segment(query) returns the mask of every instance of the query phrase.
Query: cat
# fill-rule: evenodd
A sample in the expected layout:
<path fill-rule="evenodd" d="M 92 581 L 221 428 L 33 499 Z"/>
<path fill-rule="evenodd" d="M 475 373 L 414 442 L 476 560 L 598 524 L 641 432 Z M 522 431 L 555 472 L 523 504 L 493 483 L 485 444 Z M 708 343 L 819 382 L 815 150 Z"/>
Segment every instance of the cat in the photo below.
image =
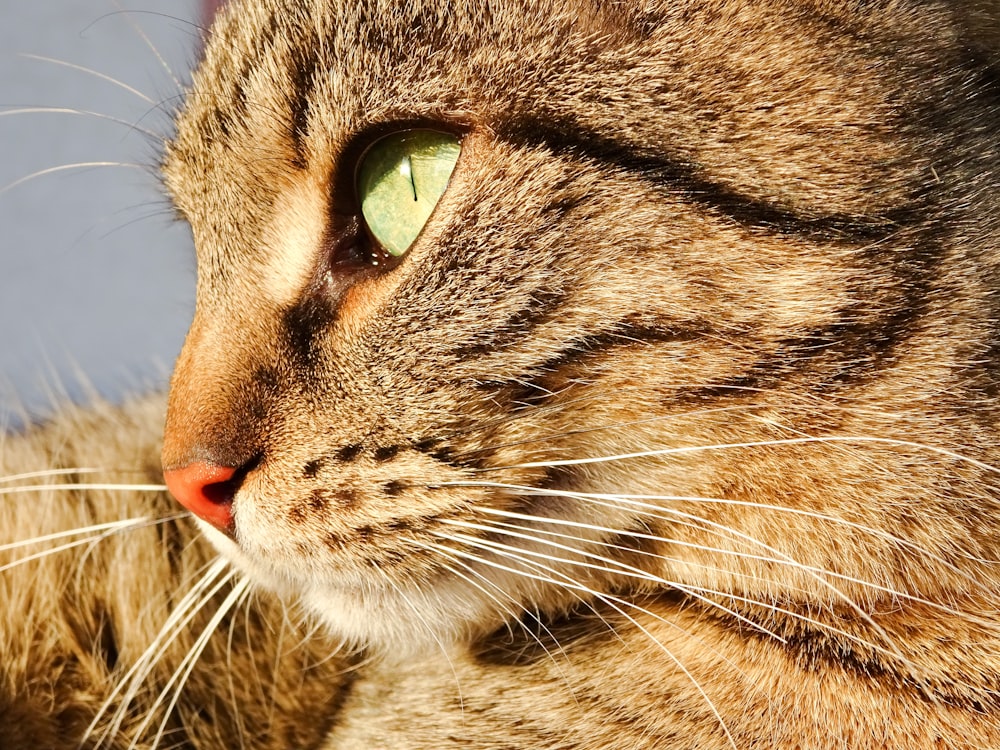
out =
<path fill-rule="evenodd" d="M 594 2 L 247 0 L 228 7 L 216 24 L 163 156 L 164 183 L 194 234 L 198 257 L 197 311 L 171 382 L 161 453 L 166 485 L 198 521 L 174 517 L 159 486 L 159 399 L 68 413 L 3 443 L 4 472 L 78 526 L 110 523 L 128 508 L 142 517 L 95 529 L 99 540 L 5 571 L 3 641 L 12 658 L 0 693 L 4 747 L 119 746 L 394 748 L 1000 748 L 1000 579 L 998 395 L 1000 90 L 996 74 L 999 9 L 992 3 L 701 0 L 628 4 Z M 30 506 L 3 506 L 5 532 L 23 540 L 44 534 Z M 81 468 L 138 468 L 136 490 L 102 489 Z M 70 478 L 61 492 L 37 489 L 21 472 L 45 466 Z M 178 644 L 160 649 L 159 632 L 180 632 Z"/>

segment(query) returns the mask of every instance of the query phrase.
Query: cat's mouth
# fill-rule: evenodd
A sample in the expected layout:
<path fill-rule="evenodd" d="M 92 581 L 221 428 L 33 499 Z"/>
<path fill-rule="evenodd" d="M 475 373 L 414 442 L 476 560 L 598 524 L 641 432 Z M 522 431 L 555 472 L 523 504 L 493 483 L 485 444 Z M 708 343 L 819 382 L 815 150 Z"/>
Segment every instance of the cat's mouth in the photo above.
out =
<path fill-rule="evenodd" d="M 353 560 L 354 565 L 333 565 L 329 561 L 321 562 L 306 554 L 304 545 L 287 554 L 278 554 L 241 540 L 239 532 L 232 536 L 199 519 L 199 525 L 224 558 L 256 585 L 277 595 L 284 600 L 301 605 L 349 647 L 396 655 L 437 649 L 491 629 L 486 623 L 496 623 L 496 615 L 490 608 L 478 605 L 481 591 L 445 571 L 426 569 L 418 586 L 411 577 L 416 565 L 396 553 L 387 557 L 391 565 L 382 567 L 372 555 Z M 410 575 L 399 575 L 400 567 L 408 563 Z M 350 553 L 345 551 L 342 563 L 350 559 Z"/>
<path fill-rule="evenodd" d="M 388 652 L 428 648 L 485 636 L 521 612 L 531 611 L 539 601 L 559 608 L 578 602 L 581 589 L 607 586 L 608 582 L 596 576 L 584 581 L 580 571 L 552 562 L 551 540 L 493 533 L 474 508 L 489 504 L 472 488 L 440 488 L 438 510 L 432 514 L 406 516 L 399 508 L 388 522 L 350 524 L 340 518 L 336 530 L 294 513 L 276 514 L 277 498 L 262 497 L 245 485 L 235 493 L 230 524 L 220 529 L 202 517 L 198 523 L 222 555 L 253 582 L 287 600 L 300 602 L 339 636 L 358 647 Z M 570 523 L 581 516 L 565 499 L 558 507 L 536 508 L 537 513 L 551 513 Z M 600 540 L 579 538 L 581 554 L 594 551 Z M 556 585 L 569 580 L 573 585 Z"/>

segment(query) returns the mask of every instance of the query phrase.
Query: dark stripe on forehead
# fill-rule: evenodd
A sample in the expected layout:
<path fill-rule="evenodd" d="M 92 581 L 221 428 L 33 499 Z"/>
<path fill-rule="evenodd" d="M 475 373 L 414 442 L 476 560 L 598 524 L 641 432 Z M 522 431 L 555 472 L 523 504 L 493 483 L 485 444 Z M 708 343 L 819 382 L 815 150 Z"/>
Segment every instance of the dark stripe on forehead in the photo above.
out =
<path fill-rule="evenodd" d="M 316 85 L 316 74 L 320 67 L 319 52 L 320 44 L 314 28 L 310 27 L 304 30 L 304 37 L 291 53 L 290 69 L 289 73 L 292 83 L 289 105 L 291 114 L 290 123 L 290 136 L 295 156 L 294 166 L 302 170 L 306 165 L 307 159 L 305 140 L 308 133 L 309 117 L 313 92 Z"/>
<path fill-rule="evenodd" d="M 638 175 L 669 190 L 671 195 L 703 208 L 716 211 L 743 226 L 822 243 L 868 244 L 885 240 L 902 228 L 920 221 L 918 206 L 896 207 L 879 216 L 856 216 L 833 213 L 819 216 L 805 216 L 783 207 L 739 193 L 730 187 L 714 182 L 700 172 L 696 165 L 674 160 L 666 156 L 638 150 L 591 131 L 573 121 L 542 120 L 532 117 L 497 125 L 496 130 L 500 137 L 516 145 L 548 147 L 558 154 L 578 159 L 582 158 Z"/>
<path fill-rule="evenodd" d="M 248 104 L 245 88 L 252 72 L 260 66 L 262 60 L 271 54 L 280 25 L 273 9 L 252 36 L 252 42 L 255 46 L 243 55 L 238 64 L 238 70 L 235 74 L 219 77 L 220 81 L 227 81 L 231 84 L 229 89 L 221 92 L 218 98 L 221 102 L 211 117 L 217 124 L 223 135 L 231 136 L 241 120 L 245 120 Z"/>

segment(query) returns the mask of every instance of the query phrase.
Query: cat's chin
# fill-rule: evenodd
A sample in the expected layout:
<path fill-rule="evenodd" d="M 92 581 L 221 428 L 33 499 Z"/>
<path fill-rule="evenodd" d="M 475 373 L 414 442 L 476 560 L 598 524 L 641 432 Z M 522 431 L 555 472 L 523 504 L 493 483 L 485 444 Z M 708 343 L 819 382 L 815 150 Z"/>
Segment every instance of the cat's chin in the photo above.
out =
<path fill-rule="evenodd" d="M 425 653 L 447 651 L 454 645 L 476 639 L 497 628 L 505 620 L 488 601 L 471 594 L 462 582 L 447 578 L 426 589 L 403 588 L 385 578 L 375 579 L 362 586 L 335 583 L 279 570 L 256 560 L 229 537 L 199 520 L 202 531 L 224 558 L 258 587 L 270 591 L 286 601 L 298 603 L 319 620 L 347 649 L 387 658 L 407 657 Z"/>

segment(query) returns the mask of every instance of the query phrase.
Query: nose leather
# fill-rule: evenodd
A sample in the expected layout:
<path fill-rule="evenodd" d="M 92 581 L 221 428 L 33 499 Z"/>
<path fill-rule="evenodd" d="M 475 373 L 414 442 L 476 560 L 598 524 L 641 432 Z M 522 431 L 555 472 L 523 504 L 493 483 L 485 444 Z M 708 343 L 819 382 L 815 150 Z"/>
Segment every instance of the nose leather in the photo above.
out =
<path fill-rule="evenodd" d="M 238 470 L 231 467 L 202 462 L 195 462 L 181 468 L 164 471 L 164 479 L 170 492 L 178 502 L 198 517 L 223 532 L 230 533 L 233 526 L 232 504 L 236 489 L 233 479 Z"/>

